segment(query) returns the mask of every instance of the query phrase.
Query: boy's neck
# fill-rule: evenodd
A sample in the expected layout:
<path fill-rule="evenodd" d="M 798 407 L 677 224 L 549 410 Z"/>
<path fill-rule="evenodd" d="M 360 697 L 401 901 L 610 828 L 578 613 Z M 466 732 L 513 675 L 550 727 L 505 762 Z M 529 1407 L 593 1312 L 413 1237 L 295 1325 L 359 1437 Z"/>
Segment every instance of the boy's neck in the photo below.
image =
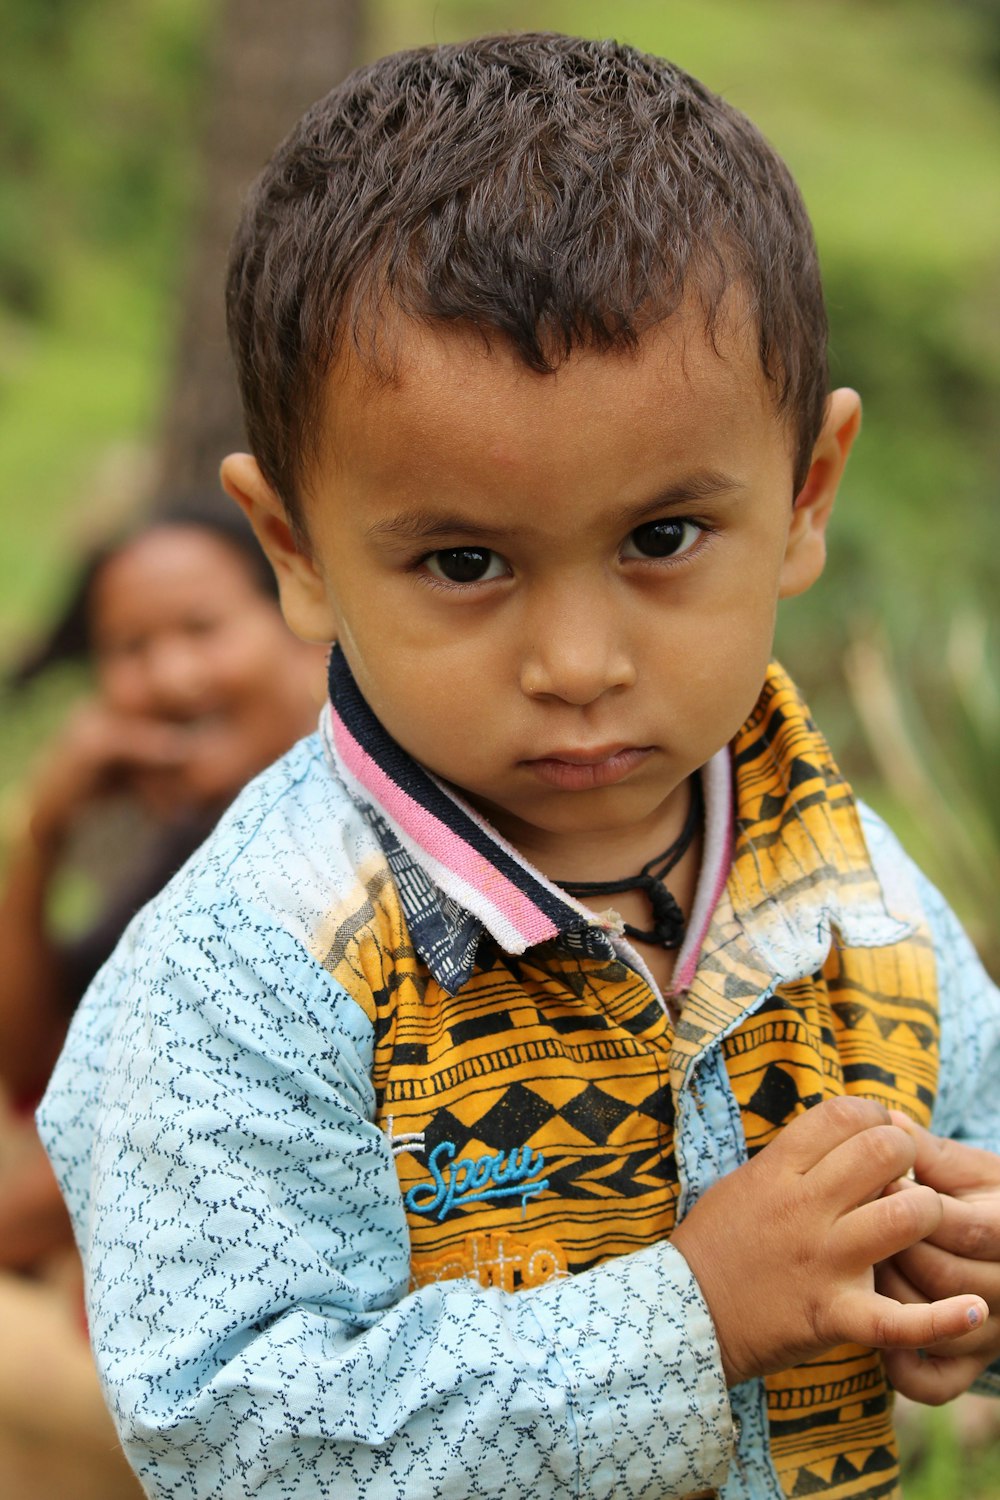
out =
<path fill-rule="evenodd" d="M 687 780 L 674 790 L 666 801 L 642 822 L 605 829 L 561 830 L 551 831 L 520 822 L 506 814 L 498 818 L 492 808 L 485 806 L 480 809 L 524 858 L 554 882 L 618 881 L 637 873 L 647 862 L 660 856 L 681 834 L 690 807 L 691 789 Z"/>
<path fill-rule="evenodd" d="M 656 859 L 679 837 L 688 814 L 692 794 L 690 779 L 675 790 L 664 807 L 643 824 L 603 831 L 547 833 L 532 827 L 503 827 L 503 834 L 525 858 L 555 882 L 616 882 L 637 874 L 648 861 Z M 703 856 L 703 830 L 701 826 L 665 882 L 687 922 L 694 903 Z M 597 892 L 579 900 L 598 916 L 613 910 L 625 923 L 641 930 L 650 928 L 650 899 L 639 889 L 607 894 Z M 632 940 L 664 997 L 669 995 L 677 954 L 659 944 Z"/>

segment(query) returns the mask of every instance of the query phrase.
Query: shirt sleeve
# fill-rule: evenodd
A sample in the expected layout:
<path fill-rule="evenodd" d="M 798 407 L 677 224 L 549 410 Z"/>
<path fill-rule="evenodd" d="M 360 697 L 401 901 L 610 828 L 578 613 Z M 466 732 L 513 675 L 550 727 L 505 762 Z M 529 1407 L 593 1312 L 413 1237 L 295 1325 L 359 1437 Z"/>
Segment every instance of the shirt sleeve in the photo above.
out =
<path fill-rule="evenodd" d="M 407 1227 L 390 1148 L 374 1121 L 371 1025 L 359 1007 L 287 932 L 252 910 L 195 911 L 180 932 L 169 904 L 141 915 L 81 1007 L 39 1119 L 74 1217 L 87 1271 L 91 1334 L 103 1382 L 127 1451 L 152 1498 L 419 1496 L 681 1496 L 722 1484 L 734 1446 L 733 1424 L 712 1323 L 696 1283 L 680 1253 L 664 1242 L 565 1279 L 512 1294 L 462 1279 L 410 1290 Z"/>
<path fill-rule="evenodd" d="M 1000 1154 L 1000 993 L 985 971 L 966 933 L 939 892 L 921 875 L 921 896 L 932 927 L 937 965 L 941 1034 L 939 1089 L 931 1126 L 936 1133 Z M 971 1389 L 977 1393 L 1000 1396 L 1000 1358 L 976 1379 Z"/>
<path fill-rule="evenodd" d="M 1000 1009 L 1000 994 L 985 970 L 969 938 L 943 896 L 906 855 L 892 832 L 869 808 L 861 806 L 863 824 L 872 860 L 891 909 L 902 917 L 920 911 L 928 927 L 935 957 L 940 1033 L 939 1076 L 930 1129 L 938 1134 L 989 1150 L 1000 1153 Z"/>
<path fill-rule="evenodd" d="M 985 971 L 968 937 L 942 896 L 923 876 L 918 876 L 922 903 L 930 923 L 936 958 L 941 1036 L 939 1083 L 931 1126 L 935 1132 L 995 1152 L 1000 1152 L 1000 1019 L 1000 993 Z"/>

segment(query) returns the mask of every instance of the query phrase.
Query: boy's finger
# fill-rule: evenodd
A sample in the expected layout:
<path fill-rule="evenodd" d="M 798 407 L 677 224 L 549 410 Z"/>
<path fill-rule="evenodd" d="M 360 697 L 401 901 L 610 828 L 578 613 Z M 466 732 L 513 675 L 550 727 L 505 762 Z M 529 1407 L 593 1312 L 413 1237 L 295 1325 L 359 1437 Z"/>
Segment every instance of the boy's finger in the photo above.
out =
<path fill-rule="evenodd" d="M 948 1339 L 919 1351 L 922 1358 L 929 1353 L 951 1359 L 993 1351 L 997 1337 L 995 1321 L 990 1317 L 976 1328 L 969 1329 L 958 1337 Z M 875 1285 L 878 1293 L 901 1303 L 921 1303 L 926 1305 L 929 1300 L 899 1271 L 897 1261 L 893 1260 L 882 1264 L 876 1268 Z"/>
<path fill-rule="evenodd" d="M 913 1157 L 913 1143 L 911 1138 L 892 1124 L 884 1123 L 875 1125 L 834 1146 L 809 1172 L 810 1188 L 846 1210 L 878 1198 L 890 1184 L 906 1174 Z"/>
<path fill-rule="evenodd" d="M 883 1356 L 886 1369 L 890 1382 L 896 1391 L 912 1400 L 931 1405 L 943 1404 L 964 1392 L 981 1372 L 983 1361 L 974 1355 L 953 1358 L 930 1355 L 923 1351 L 908 1349 L 889 1349 Z"/>
<path fill-rule="evenodd" d="M 915 1243 L 898 1253 L 899 1270 L 928 1300 L 955 1295 L 974 1288 L 992 1307 L 1000 1311 L 1000 1264 L 993 1258 L 972 1259 L 954 1253 L 939 1246 L 940 1228 L 931 1232 L 927 1241 Z"/>
<path fill-rule="evenodd" d="M 890 1123 L 889 1111 L 874 1101 L 854 1096 L 842 1096 L 821 1102 L 795 1118 L 761 1154 L 758 1161 L 770 1152 L 774 1158 L 780 1158 L 790 1170 L 804 1173 L 812 1169 L 840 1144 L 876 1126 L 884 1126 Z"/>
<path fill-rule="evenodd" d="M 942 1192 L 942 1221 L 931 1237 L 932 1243 L 942 1249 L 971 1261 L 992 1262 L 1000 1261 L 1000 1187 L 994 1192 L 990 1190 L 964 1198 L 956 1198 Z"/>
<path fill-rule="evenodd" d="M 966 1321 L 956 1336 L 925 1346 L 918 1350 L 906 1350 L 914 1358 L 923 1361 L 929 1356 L 954 1364 L 961 1359 L 981 1358 L 983 1352 L 990 1353 L 996 1341 L 996 1329 L 988 1317 L 973 1328 Z M 876 1268 L 876 1292 L 901 1304 L 918 1304 L 928 1308 L 928 1299 L 903 1274 L 894 1260 L 887 1260 Z"/>
<path fill-rule="evenodd" d="M 934 1232 L 941 1219 L 941 1197 L 931 1189 L 919 1187 L 907 1192 L 880 1197 L 874 1201 L 863 1203 L 841 1218 L 835 1229 L 837 1255 L 845 1266 L 867 1267 L 896 1256 Z M 963 1289 L 969 1293 L 972 1284 L 978 1285 L 978 1278 Z M 957 1291 L 953 1287 L 948 1296 Z"/>
<path fill-rule="evenodd" d="M 989 1151 L 933 1134 L 899 1111 L 891 1111 L 892 1122 L 908 1133 L 916 1145 L 914 1168 L 917 1180 L 946 1193 L 954 1195 L 994 1185 L 1000 1188 L 1000 1157 Z"/>
<path fill-rule="evenodd" d="M 936 1302 L 902 1304 L 876 1292 L 858 1291 L 846 1293 L 831 1307 L 831 1316 L 844 1339 L 874 1348 L 924 1349 L 965 1335 L 982 1327 L 989 1313 L 984 1300 L 973 1295 L 955 1297 Z"/>

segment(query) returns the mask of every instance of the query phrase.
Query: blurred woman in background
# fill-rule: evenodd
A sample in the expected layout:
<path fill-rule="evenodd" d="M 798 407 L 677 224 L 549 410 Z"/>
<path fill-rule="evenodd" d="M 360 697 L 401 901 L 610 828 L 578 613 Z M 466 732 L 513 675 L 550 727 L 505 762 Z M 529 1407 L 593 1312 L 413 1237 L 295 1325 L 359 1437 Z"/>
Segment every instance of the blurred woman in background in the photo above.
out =
<path fill-rule="evenodd" d="M 89 559 L 64 614 L 46 642 L 11 678 L 12 686 L 23 687 L 57 664 L 76 658 L 92 665 L 92 694 L 73 708 L 40 761 L 9 843 L 0 906 L 0 1078 L 13 1107 L 0 1149 L 0 1490 L 8 1500 L 58 1494 L 66 1500 L 138 1495 L 106 1416 L 79 1317 L 78 1267 L 67 1217 L 30 1120 L 30 1109 L 44 1088 L 77 1002 L 134 914 L 183 864 L 245 782 L 314 727 L 323 692 L 323 652 L 292 637 L 280 615 L 274 578 L 241 514 L 211 503 L 174 505 Z M 81 934 L 67 940 L 53 930 L 52 896 L 81 828 L 124 800 L 144 836 L 128 844 L 95 919 Z M 32 1399 L 32 1388 L 44 1371 L 44 1400 Z"/>

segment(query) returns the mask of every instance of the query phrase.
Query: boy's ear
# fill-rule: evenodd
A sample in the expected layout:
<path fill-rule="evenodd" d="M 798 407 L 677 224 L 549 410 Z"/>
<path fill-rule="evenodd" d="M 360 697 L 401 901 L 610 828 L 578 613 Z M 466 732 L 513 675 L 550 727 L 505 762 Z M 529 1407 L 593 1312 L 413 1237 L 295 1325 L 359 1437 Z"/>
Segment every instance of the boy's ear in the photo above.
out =
<path fill-rule="evenodd" d="M 784 598 L 804 593 L 816 580 L 822 571 L 826 557 L 826 529 L 843 472 L 861 421 L 861 402 L 857 392 L 843 387 L 828 396 L 823 424 L 813 451 L 810 467 L 805 481 L 794 502 L 792 519 L 780 575 L 779 596 Z"/>
<path fill-rule="evenodd" d="M 288 519 L 285 507 L 262 473 L 255 459 L 248 453 L 232 453 L 224 459 L 219 470 L 223 489 L 244 511 L 276 575 L 283 614 L 292 631 L 305 641 L 329 643 L 336 639 L 337 627 L 336 612 L 323 574 L 304 545 L 299 541 Z"/>

